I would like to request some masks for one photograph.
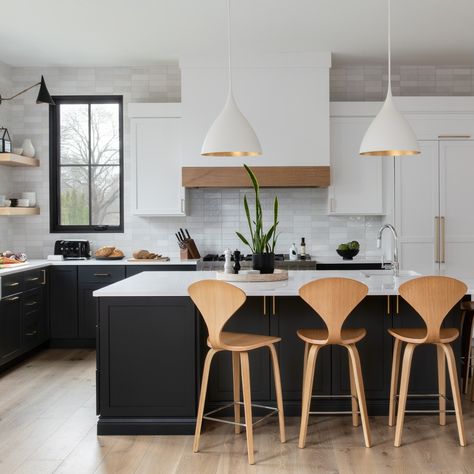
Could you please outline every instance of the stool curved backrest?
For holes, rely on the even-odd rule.
[[[299,293],[302,299],[306,302],[316,311],[326,324],[328,331],[328,338],[326,343],[331,344],[338,344],[343,343],[341,333],[342,327],[344,322],[355,307],[364,299],[368,292],[368,287],[359,281],[347,278],[325,278],[314,280],[304,285],[299,289]]]
[[[209,340],[212,346],[216,348],[221,346],[220,335],[225,324],[231,317],[243,304],[246,300],[246,295],[244,291],[237,287],[223,281],[215,280],[202,280],[192,284],[188,288],[188,292],[192,300],[199,310],[205,321],[209,334]]]
[[[424,343],[435,343],[440,342],[440,333],[441,325],[447,314],[462,298],[467,293],[467,286],[462,282],[454,278],[443,276],[423,276],[408,281],[399,286],[399,293],[417,312],[421,316],[427,327],[427,332],[426,336],[423,340]]]

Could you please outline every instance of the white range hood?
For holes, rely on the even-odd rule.
[[[252,166],[329,166],[329,71],[331,64],[331,53],[283,54],[264,56],[248,56],[243,60],[235,59],[233,69],[233,87],[237,103],[252,125],[262,145],[263,155],[255,157],[206,157],[200,155],[203,140],[210,126],[222,109],[226,99],[228,84],[228,74],[224,58],[198,58],[182,59],[180,63],[182,78],[183,167],[218,167],[241,166],[244,162]]]

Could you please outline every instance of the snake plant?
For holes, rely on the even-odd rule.
[[[269,228],[267,232],[264,232],[263,215],[260,199],[260,189],[258,181],[254,173],[245,163],[244,167],[248,174],[252,183],[255,195],[255,215],[252,219],[246,195],[244,195],[244,208],[251,238],[247,238],[239,232],[236,233],[240,240],[251,249],[252,253],[256,254],[263,253],[274,253],[276,243],[278,236],[276,232],[278,224],[278,206],[279,208],[278,198],[275,196],[273,208],[273,225]]]

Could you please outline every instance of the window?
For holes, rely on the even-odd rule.
[[[55,105],[50,106],[50,232],[123,232],[123,145],[122,96],[54,96]]]

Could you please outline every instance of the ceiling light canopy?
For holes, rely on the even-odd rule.
[[[257,156],[262,154],[261,146],[257,136],[249,122],[239,109],[234,98],[232,87],[231,58],[231,27],[230,0],[228,0],[228,70],[229,86],[227,99],[223,110],[213,123],[210,128],[205,138],[200,155],[207,156],[216,156],[220,157],[231,156]]]
[[[419,146],[415,135],[408,122],[402,114],[398,110],[393,100],[391,88],[391,22],[390,16],[391,10],[390,0],[388,0],[388,87],[386,99],[381,109],[366,131],[361,144],[359,154],[366,156],[392,156],[415,155],[420,153]]]

